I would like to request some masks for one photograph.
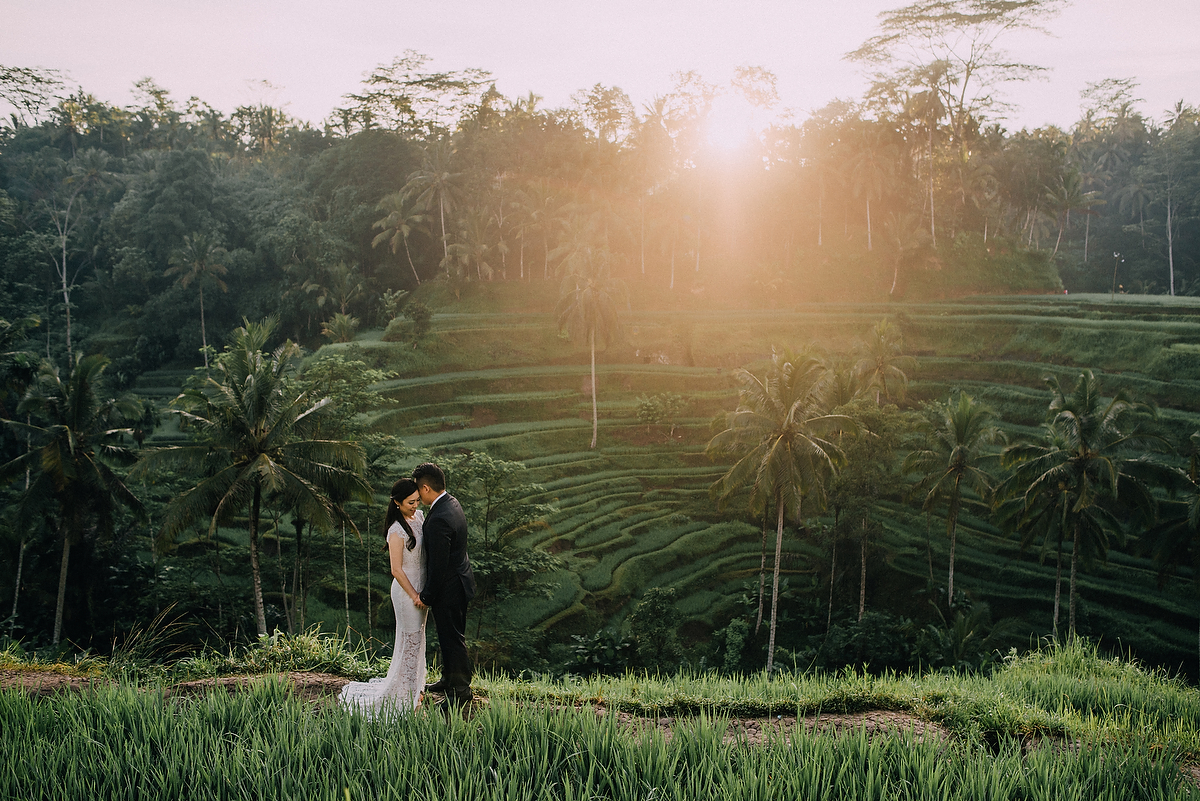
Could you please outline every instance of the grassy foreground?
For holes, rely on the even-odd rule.
[[[241,692],[168,699],[158,690],[127,683],[40,700],[12,691],[0,693],[0,798],[240,799],[244,798],[563,799],[729,798],[870,799],[1145,799],[1200,798],[1179,767],[1200,755],[1200,692],[1137,664],[1098,656],[1094,649],[1080,645],[1012,657],[992,677],[937,674],[918,676],[786,675],[770,679],[714,676],[532,679],[485,677],[478,683],[491,702],[468,720],[433,713],[372,719],[328,705],[314,708],[277,681],[262,681]],[[954,736],[921,742],[904,733],[872,737],[868,733],[771,735],[758,747],[725,736],[729,717],[882,709],[903,709],[946,726]],[[672,738],[655,729],[637,735],[620,726],[614,714],[600,717],[585,710],[590,703],[652,715],[679,716]]]

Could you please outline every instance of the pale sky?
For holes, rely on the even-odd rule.
[[[533,91],[545,97],[544,107],[567,105],[572,92],[598,83],[623,87],[638,107],[670,89],[672,72],[693,68],[711,82],[726,84],[737,66],[762,66],[777,74],[783,104],[804,114],[834,98],[860,98],[866,84],[857,66],[841,58],[875,33],[878,12],[903,5],[903,0],[765,0],[734,3],[717,0],[510,0],[504,3],[475,0],[339,0],[189,0],[0,0],[0,65],[57,68],[89,92],[111,103],[129,104],[133,82],[149,75],[181,102],[194,94],[227,113],[240,104],[264,101],[284,106],[291,115],[318,125],[348,92],[357,90],[364,73],[411,48],[432,57],[431,69],[483,68],[491,71],[501,92],[510,97]],[[1134,77],[1140,82],[1141,111],[1157,119],[1179,99],[1200,104],[1200,2],[1196,0],[1078,0],[1048,25],[1055,37],[1024,34],[1001,42],[1018,59],[1052,68],[1047,80],[1013,87],[1008,96],[1020,106],[1005,124],[1010,129],[1052,123],[1067,126],[1079,118],[1079,92],[1088,81]],[[274,92],[255,88],[263,79],[280,88]]]

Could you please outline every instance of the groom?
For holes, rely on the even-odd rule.
[[[424,551],[426,560],[426,580],[420,596],[421,602],[430,608],[434,619],[443,663],[440,681],[426,686],[426,690],[444,693],[448,705],[459,706],[472,700],[471,684],[473,667],[465,644],[466,608],[475,595],[475,583],[467,551],[467,522],[459,501],[445,491],[445,474],[433,463],[424,463],[415,468],[412,475],[421,502],[429,507],[423,526]]]

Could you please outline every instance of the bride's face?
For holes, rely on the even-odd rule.
[[[419,504],[419,494],[415,492],[398,503],[399,508],[406,519],[411,518],[414,516]]]

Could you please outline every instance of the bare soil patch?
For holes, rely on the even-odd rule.
[[[113,684],[111,680],[103,678],[74,676],[53,671],[8,669],[0,671],[0,690],[16,689],[35,697],[45,697],[64,692],[79,692],[94,687],[107,686]]]
[[[182,682],[173,686],[168,692],[168,696],[192,696],[219,689],[232,693],[244,688],[257,681],[263,681],[269,678],[284,679],[293,686],[296,696],[306,701],[321,702],[332,696],[336,696],[350,680],[343,677],[325,673],[308,671],[299,671],[276,674],[230,676]]]
[[[950,735],[945,728],[905,712],[881,710],[850,714],[825,714],[818,716],[730,717],[725,741],[760,745],[773,731],[789,736],[797,730],[838,734],[866,729],[872,736],[911,732],[918,741],[948,739]],[[291,684],[297,697],[320,706],[333,700],[350,680],[333,674],[311,671],[295,671],[277,674],[240,675],[195,680],[178,683],[167,690],[167,697],[190,697],[218,690],[232,693],[268,679],[282,679]],[[111,684],[111,680],[71,676],[49,671],[9,670],[0,672],[0,689],[16,688],[38,697],[50,696],[60,692],[79,692],[93,687]],[[665,717],[648,717],[617,710],[617,719],[622,726],[636,732],[660,731],[669,739],[680,724],[686,724],[687,718]],[[424,700],[426,707],[435,708],[444,698],[439,694],[427,693]],[[588,707],[579,706],[580,711],[590,708],[600,717],[611,713],[603,706]],[[479,696],[473,706],[486,706],[487,699]]]
[[[907,712],[877,710],[850,714],[827,714],[809,716],[739,717],[729,718],[724,739],[726,743],[744,743],[750,745],[762,745],[771,735],[782,735],[786,740],[796,732],[840,734],[855,733],[864,728],[871,737],[911,733],[917,742],[940,742],[950,739],[950,732],[941,725],[923,720]],[[674,717],[649,718],[626,712],[616,712],[621,725],[639,733],[658,729],[668,741],[672,737],[677,726],[688,720]],[[609,714],[603,707],[596,707],[597,715]]]

